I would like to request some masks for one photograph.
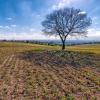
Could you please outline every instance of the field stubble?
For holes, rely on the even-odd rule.
[[[91,54],[85,53],[87,54],[82,53],[68,52],[52,51],[27,51],[35,47],[30,48],[25,46],[21,47],[16,47],[15,45],[15,49],[12,45],[9,49],[9,46],[7,47],[2,47],[1,52],[2,58],[0,68],[0,99],[3,100],[66,100],[66,98],[69,100],[82,100],[82,98],[91,100],[95,100],[94,97],[98,100],[100,99],[100,65],[99,60],[100,62],[100,57],[99,55]],[[4,50],[6,52],[3,54]],[[19,53],[19,51],[21,52],[23,53]]]

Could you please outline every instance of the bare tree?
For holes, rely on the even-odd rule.
[[[54,35],[59,36],[62,42],[62,50],[66,49],[65,48],[65,45],[66,37],[70,36],[68,35],[73,36],[78,36],[76,35],[86,36],[87,32],[87,28],[91,25],[91,19],[87,17],[87,14],[86,13],[81,11],[80,9],[68,8],[64,8],[62,9],[56,10],[52,12],[53,13],[47,15],[45,20],[42,23],[43,28],[44,26],[43,32],[47,35]]]

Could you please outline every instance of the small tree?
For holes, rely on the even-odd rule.
[[[42,23],[43,28],[44,26],[43,32],[47,35],[54,35],[59,36],[62,42],[62,50],[66,49],[65,48],[65,45],[66,37],[70,36],[68,35],[73,36],[78,36],[76,35],[86,36],[87,32],[87,28],[91,25],[91,19],[87,17],[87,14],[83,12],[79,9],[69,8],[65,8],[57,10],[56,10],[52,12],[53,13],[47,15],[45,20]]]

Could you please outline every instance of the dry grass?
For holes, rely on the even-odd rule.
[[[0,46],[0,59],[1,63],[0,68],[0,100],[82,100],[82,98],[84,98],[83,100],[99,100],[100,98],[100,62],[99,64],[100,59],[100,55],[88,53],[66,52],[54,51],[54,49],[59,47],[50,46],[46,46],[42,45],[42,46],[33,44],[15,43],[1,43]],[[49,51],[47,50],[52,50],[53,48],[53,51]],[[74,63],[73,61],[74,58]]]
[[[90,44],[92,45],[88,44],[83,44],[85,45],[80,45],[70,46],[66,47],[67,50],[76,51],[89,52],[93,53],[100,54],[100,44]]]

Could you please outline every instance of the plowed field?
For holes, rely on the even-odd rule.
[[[51,51],[47,50],[43,51],[34,51],[34,46],[22,46],[18,47],[18,46],[13,47],[13,45],[9,47],[9,44],[8,47],[0,47],[1,58],[0,71],[0,100],[100,100],[100,55],[95,54],[91,54],[85,53],[87,54],[81,53],[69,52],[65,51],[63,54],[61,51]],[[5,53],[5,54],[2,53],[6,52]]]

